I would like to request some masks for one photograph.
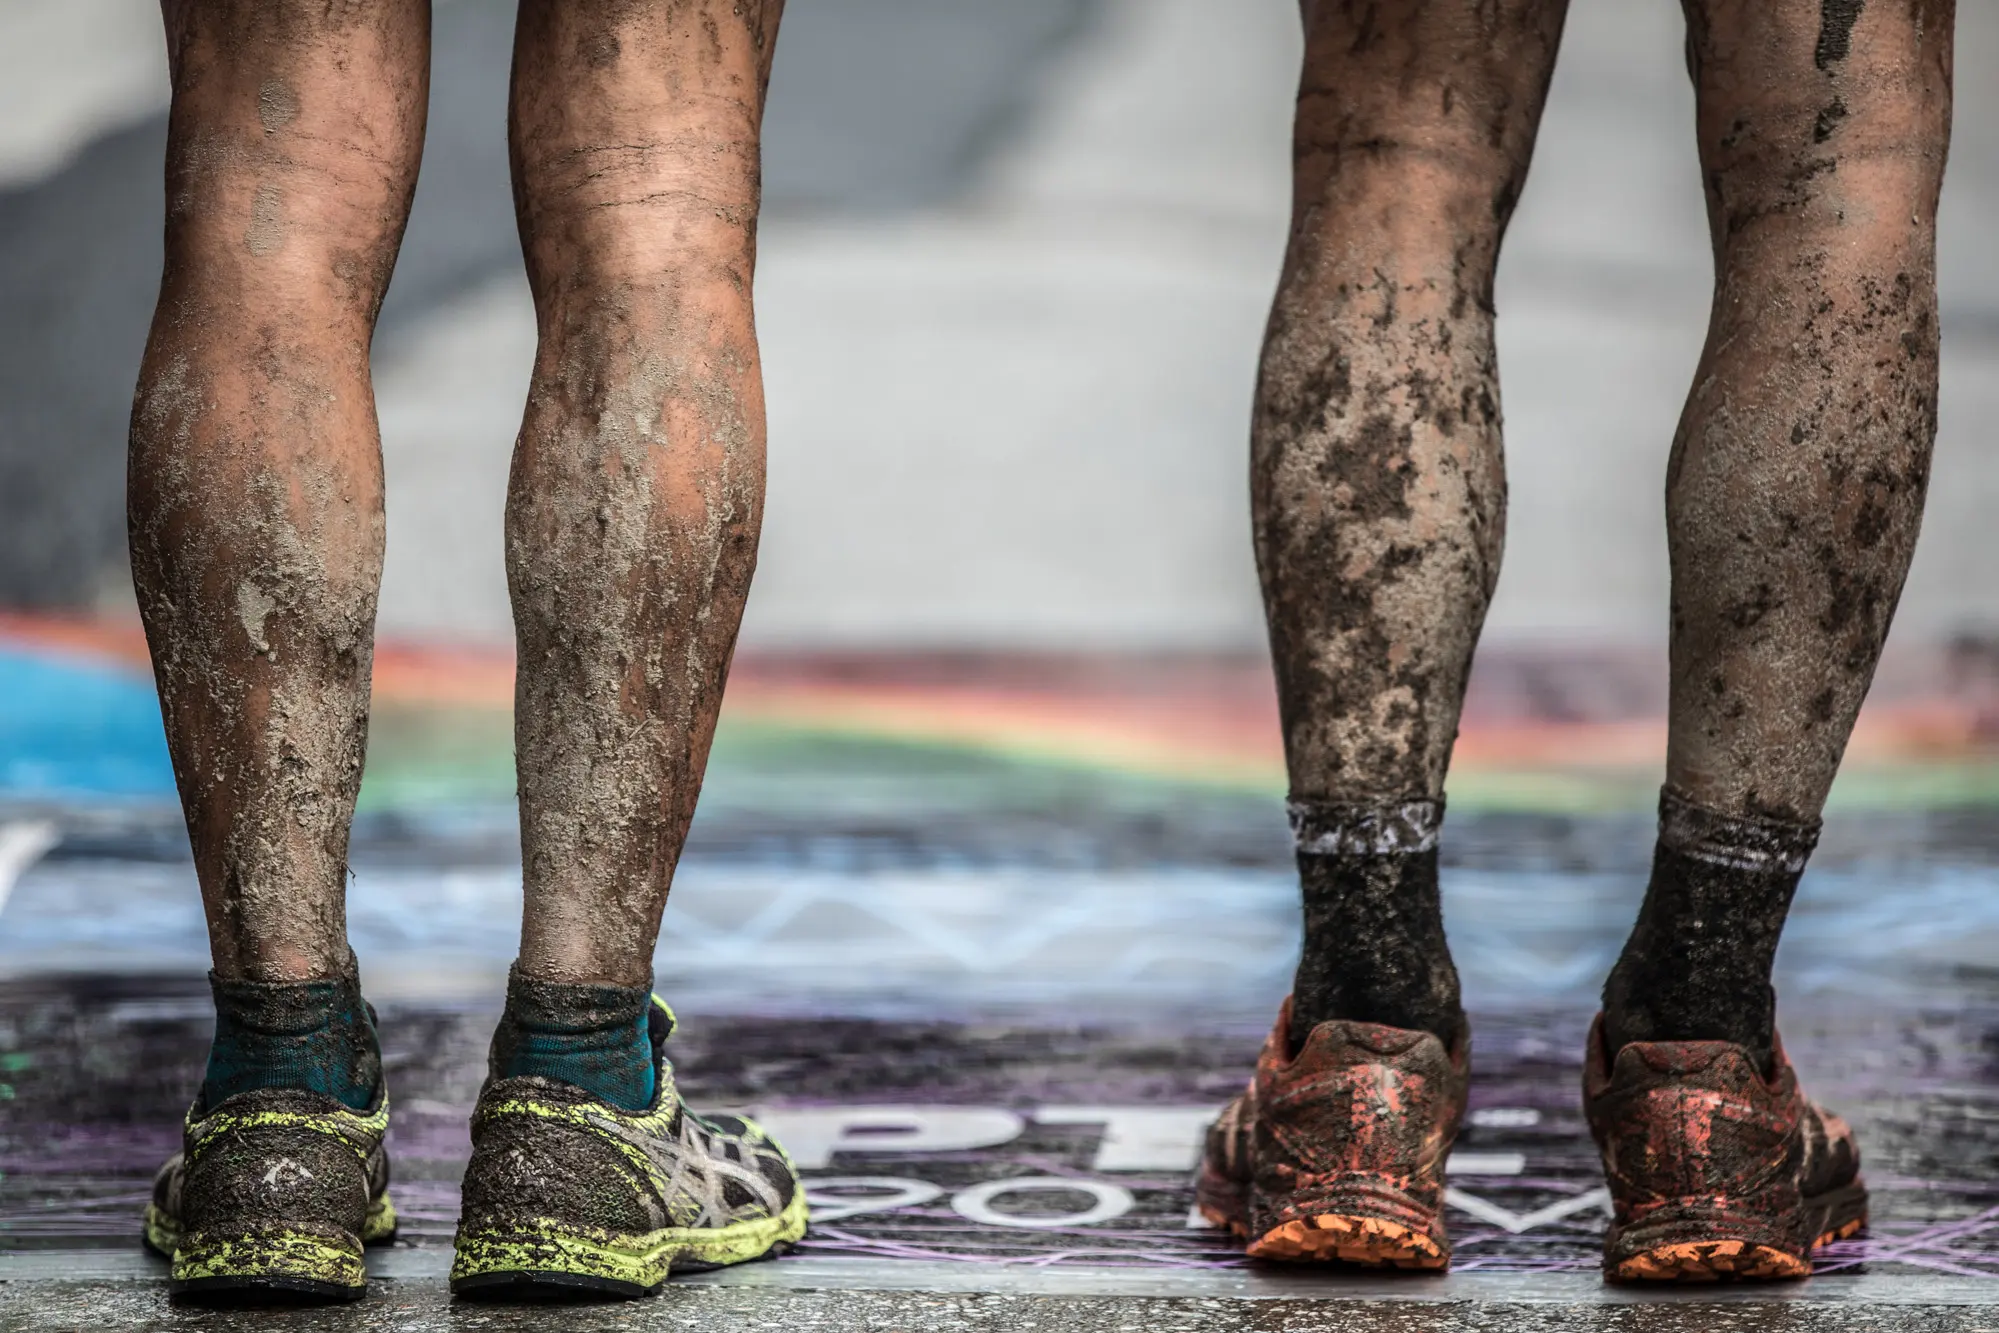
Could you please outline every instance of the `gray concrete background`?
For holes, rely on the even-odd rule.
[[[1244,500],[1244,441],[1257,339],[1281,252],[1297,20],[1287,0],[794,0],[778,55],[758,303],[770,391],[772,479],[763,560],[745,634],[750,646],[1249,647],[1261,642]],[[1491,630],[1502,640],[1640,641],[1663,635],[1666,578],[1660,500],[1665,452],[1703,332],[1710,281],[1676,5],[1669,0],[1583,0],[1575,6],[1536,162],[1501,272],[1499,299],[1512,484],[1511,543]],[[145,0],[0,0],[0,602],[123,605],[117,558],[124,411],[157,263],[158,160],[164,92],[156,17]],[[431,154],[376,359],[391,499],[383,631],[404,638],[506,639],[499,505],[534,336],[506,209],[502,123],[507,9],[496,0],[441,5]],[[1899,626],[1904,643],[1999,626],[1999,583],[1984,576],[1999,461],[1982,445],[1999,403],[1999,255],[1988,239],[1999,201],[1999,90],[1979,73],[1999,65],[1999,5],[1960,6],[1958,132],[1944,215],[1944,421],[1927,528]]]

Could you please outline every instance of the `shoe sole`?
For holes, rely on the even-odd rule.
[[[190,1239],[178,1220],[150,1202],[145,1211],[142,1238],[146,1248],[172,1264],[169,1291],[173,1296],[228,1302],[263,1298],[310,1303],[358,1300],[366,1291],[365,1263],[351,1251],[316,1235],[276,1227],[247,1229],[229,1234],[198,1232]],[[388,1244],[395,1238],[398,1214],[386,1193],[372,1202],[360,1235],[363,1246]]]
[[[1448,1267],[1449,1253],[1433,1237],[1398,1222],[1380,1218],[1338,1214],[1324,1214],[1292,1221],[1269,1230],[1247,1247],[1249,1257],[1292,1262],[1336,1262],[1359,1266],[1434,1271]]]
[[[1394,1220],[1355,1213],[1329,1213],[1289,1222],[1268,1231],[1247,1247],[1249,1257],[1288,1262],[1340,1263],[1366,1267],[1432,1271],[1448,1268],[1449,1252],[1431,1236]],[[1226,1228],[1239,1238],[1248,1238],[1244,1190],[1209,1162],[1205,1162],[1196,1184],[1196,1208],[1211,1227]]]
[[[516,1297],[595,1295],[631,1299],[658,1294],[673,1273],[717,1268],[757,1260],[787,1248],[805,1235],[809,1209],[801,1186],[781,1214],[714,1229],[665,1229],[640,1236],[624,1236],[564,1225],[549,1219],[535,1219],[519,1226],[462,1228],[457,1236],[450,1288],[455,1295]]]
[[[1813,1269],[1809,1254],[1828,1244],[1857,1235],[1867,1224],[1867,1196],[1864,1183],[1857,1182],[1805,1201],[1806,1233],[1813,1236],[1803,1255],[1763,1243],[1728,1238],[1676,1242],[1647,1247],[1606,1267],[1607,1279],[1621,1283],[1674,1282],[1699,1283],[1729,1280],[1786,1281],[1808,1277]]]

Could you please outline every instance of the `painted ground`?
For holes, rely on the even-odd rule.
[[[736,676],[711,781],[655,961],[661,987],[684,1016],[673,1056],[693,1101],[754,1109],[782,1133],[809,1174],[818,1221],[800,1253],[759,1279],[772,1293],[853,1284],[1027,1293],[1057,1270],[1082,1281],[1261,1282],[1226,1237],[1190,1224],[1188,1175],[1203,1122],[1241,1083],[1291,967],[1296,931],[1269,686],[1253,660],[820,657],[752,660]],[[69,622],[11,620],[0,644],[0,1269],[42,1282],[48,1262],[156,1279],[131,1246],[151,1170],[172,1148],[205,1051],[204,935],[151,692],[133,635]],[[1999,973],[1999,846],[1982,657],[1970,651],[1895,667],[1870,714],[1779,962],[1785,1033],[1810,1086],[1860,1128],[1877,1205],[1869,1235],[1825,1252],[1814,1291],[1999,1295]],[[1601,1180],[1575,1105],[1582,1031],[1643,883],[1659,732],[1657,684],[1637,655],[1537,659],[1496,654],[1480,667],[1447,841],[1446,914],[1476,1020],[1474,1120],[1452,1163],[1451,1218],[1463,1280],[1558,1283],[1556,1305],[1587,1299],[1603,1220]],[[351,932],[385,1022],[402,1238],[383,1262],[420,1285],[442,1272],[473,1097],[518,913],[504,658],[390,648],[377,675],[378,714],[350,891]],[[1461,1296],[1484,1310],[1513,1287]]]

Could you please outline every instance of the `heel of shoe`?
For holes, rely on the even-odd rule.
[[[278,1225],[227,1229],[197,1229],[181,1234],[174,1252],[170,1288],[174,1295],[262,1294],[316,1301],[346,1301],[359,1299],[366,1291],[366,1272],[359,1239]]]
[[[1793,1234],[1799,1219],[1795,1213],[1775,1224],[1696,1199],[1671,1202],[1648,1211],[1639,1222],[1613,1226],[1606,1238],[1604,1268],[1607,1280],[1620,1283],[1707,1282],[1726,1279],[1791,1280],[1810,1276],[1807,1238]]]
[[[1336,1262],[1375,1267],[1439,1271],[1449,1266],[1450,1248],[1440,1210],[1428,1208],[1407,1193],[1373,1179],[1324,1182],[1307,1197],[1289,1199],[1281,1213],[1253,1218],[1248,1254],[1254,1258],[1294,1261]]]
[[[655,1237],[621,1236],[562,1225],[545,1218],[524,1226],[460,1226],[449,1286],[456,1295],[492,1295],[535,1290],[596,1294],[627,1299],[652,1295],[663,1287],[671,1271],[675,1247]]]
[[[177,1219],[156,1204],[148,1202],[145,1210],[142,1235],[144,1245],[149,1251],[171,1262],[180,1244],[182,1229]]]

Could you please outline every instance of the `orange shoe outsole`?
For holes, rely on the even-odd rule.
[[[1732,1240],[1675,1243],[1659,1246],[1626,1258],[1606,1275],[1616,1282],[1711,1282],[1729,1279],[1764,1280],[1795,1280],[1811,1275],[1810,1258],[1796,1256],[1769,1246]],[[1809,1248],[1814,1251],[1827,1244],[1852,1237],[1865,1226],[1865,1215],[1849,1220],[1815,1238]]]
[[[1248,1246],[1247,1253],[1253,1258],[1298,1262],[1335,1262],[1372,1267],[1387,1267],[1420,1270],[1441,1270],[1448,1266],[1449,1254],[1433,1237],[1390,1220],[1366,1217],[1325,1214],[1286,1223],[1272,1229]]]

